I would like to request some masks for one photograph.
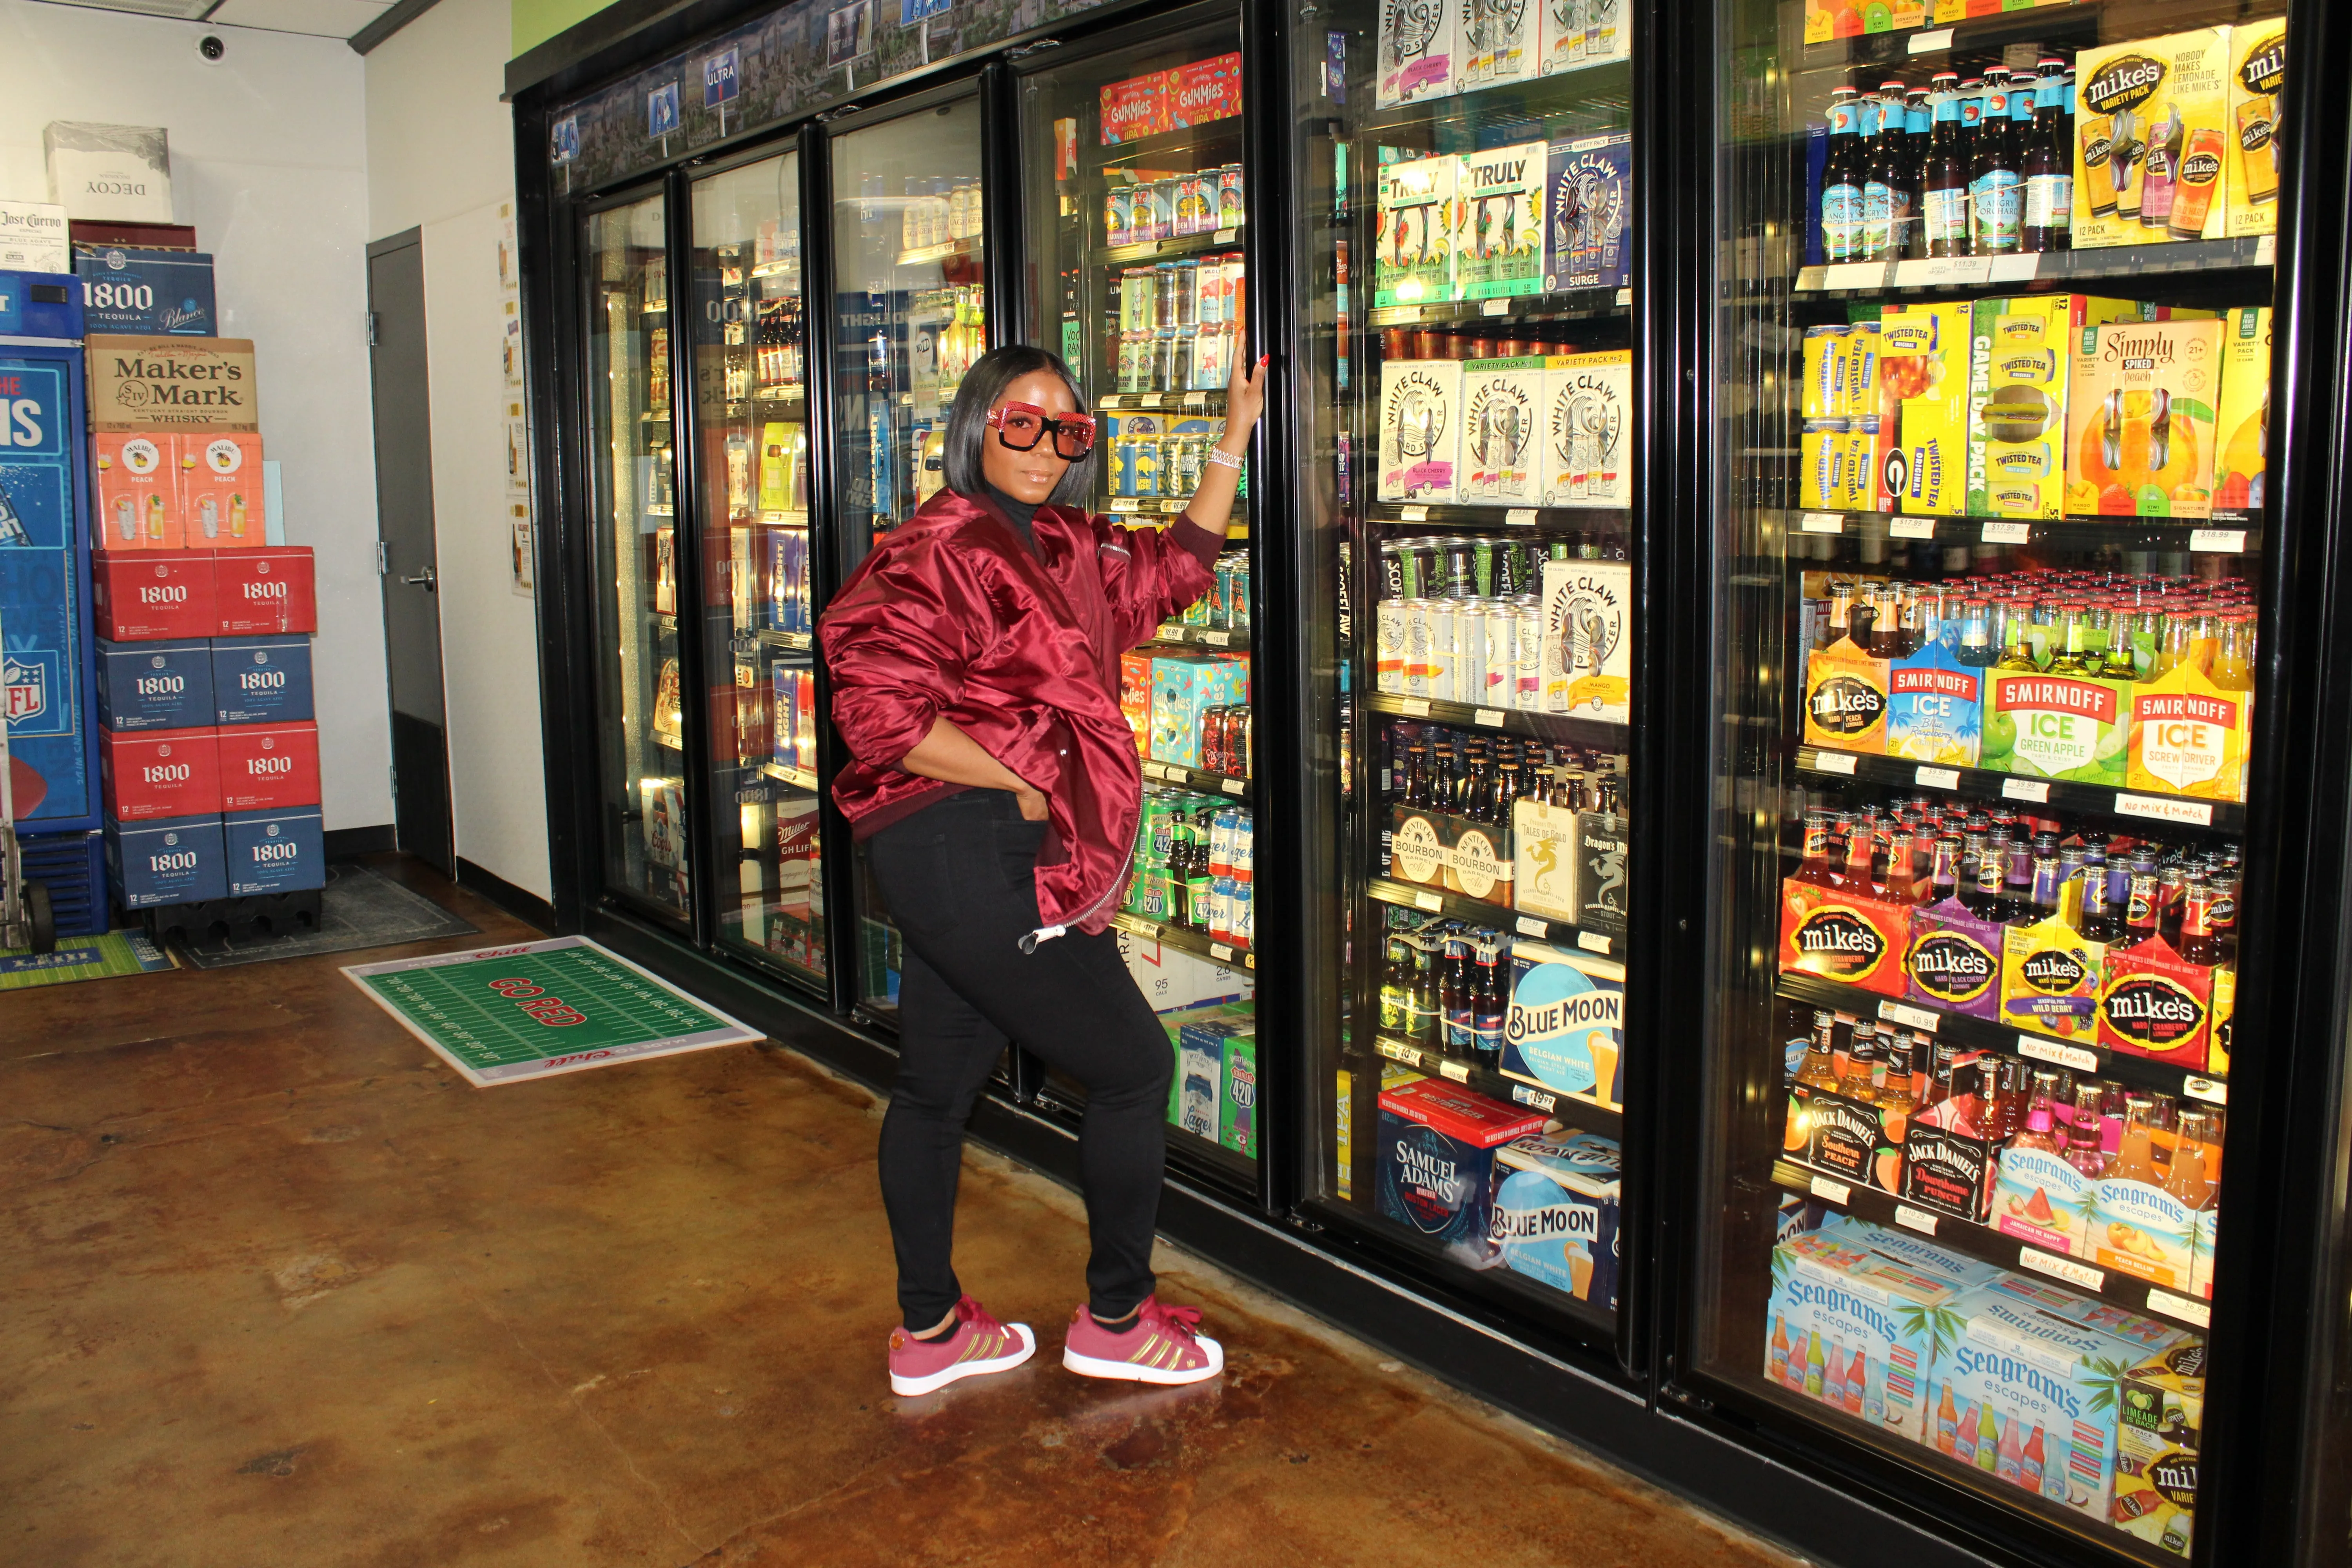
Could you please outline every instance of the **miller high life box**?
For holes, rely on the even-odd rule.
[[[1538,74],[1540,21],[1548,6],[1534,0],[1451,0],[1457,12],[1455,22],[1460,47],[1455,56],[1453,90],[1458,92],[1526,79]],[[1539,177],[1542,160],[1539,153],[1536,161]]]
[[[1956,898],[1912,910],[1904,959],[1908,999],[1948,1012],[1989,1019],[1998,1017],[2004,928],[1980,919]]]
[[[2216,469],[2215,435],[2225,326],[2220,320],[2175,318],[2168,321],[2113,322],[2080,332],[2068,416],[2075,422],[2068,446],[2067,512],[2074,515],[2203,518],[2211,514]]]
[[[2229,89],[2229,190],[2225,232],[2231,237],[2275,232],[2280,158],[2276,130],[2278,95],[2284,85],[2286,48],[2284,19],[2238,24],[2230,31],[2231,69]]]
[[[2105,964],[2105,944],[2087,941],[2062,918],[2056,916],[2032,924],[2004,928],[2000,1017],[2009,1026],[2087,1044],[2096,1040],[2098,1001]]]
[[[1453,91],[1455,59],[1460,48],[1459,16],[1454,0],[1382,0],[1376,51],[1376,105],[1386,109]]]
[[[1459,163],[1457,195],[1463,220],[1456,261],[1460,297],[1469,300],[1542,292],[1548,144],[1537,142],[1464,154]],[[1486,7],[1491,0],[1456,0],[1459,4]]]
[[[2119,786],[2125,783],[2132,682],[2082,676],[1997,671],[1989,672],[1981,766],[1995,771]]]
[[[1501,1071],[1507,1076],[1610,1110],[1622,1109],[1624,966],[1570,950],[1519,940],[1512,947],[1512,991],[1506,1024]]]
[[[2243,800],[2252,691],[2221,689],[2192,662],[2183,662],[2154,681],[2130,688],[2130,736],[2126,784],[2132,789],[2231,801]]]
[[[1627,722],[1630,714],[1631,639],[1631,563],[1576,560],[1543,562],[1540,582],[1544,624],[1541,700],[1543,711],[1615,722]]]
[[[1449,156],[1392,163],[1381,169],[1376,188],[1375,306],[1450,301],[1457,296],[1455,218],[1460,160]]]
[[[1983,517],[2053,518],[2063,515],[2067,470],[2066,442],[2076,348],[2083,330],[2114,321],[2142,319],[2147,309],[2133,301],[2063,294],[1978,300],[1974,306],[1968,458],[1968,515]]]
[[[2097,1017],[2099,1047],[2171,1062],[2194,1074],[2207,1072],[2213,971],[2186,962],[2158,935],[2130,947],[2109,947],[2105,952]]]
[[[1879,343],[1880,446],[1885,452],[1874,490],[1875,510],[1918,515],[1961,515],[1965,510],[1972,322],[1972,306],[1962,302],[1933,305],[1887,305],[1883,311]]]
[[[2273,321],[2270,307],[2244,307],[2225,313],[2220,397],[2216,431],[2217,447],[2214,507],[2240,510],[2262,508],[2265,501]]]
[[[1626,236],[1630,221],[1632,150],[1629,133],[1619,133],[1550,143],[1543,286],[1547,291],[1623,288],[1630,282],[1630,257]]]
[[[1886,748],[1889,672],[1888,661],[1871,656],[1843,633],[1829,647],[1813,651],[1806,662],[1804,679],[1806,700],[1803,737],[1806,743],[1843,752],[1871,755],[1883,754]]]
[[[1906,994],[1909,980],[1902,959],[1907,944],[1911,908],[1837,889],[1784,879],[1780,928],[1779,967],[1784,973],[1809,973],[1898,999]]]
[[[1462,453],[1465,479],[1462,499],[1466,503],[1521,507],[1536,506],[1541,500],[1543,451],[1540,428],[1544,404],[1546,378],[1544,359],[1532,357],[1470,362],[1465,364],[1462,403],[1465,421]]]
[[[1983,668],[1960,663],[1946,641],[1932,637],[1916,652],[1888,663],[1884,747],[1886,755],[1945,766],[1977,766],[1981,742]]]
[[[2235,138],[2225,127],[2229,112],[2230,28],[2201,29],[2082,50],[2076,59],[2078,87],[2073,237],[2076,249],[2222,237],[2228,208],[2225,154]]]
[[[1631,506],[1631,475],[1625,460],[1625,435],[1632,398],[1632,354],[1628,349],[1547,357],[1540,434],[1541,504],[1558,508],[1590,507],[1622,508]]]
[[[1459,499],[1458,468],[1461,442],[1462,363],[1444,361],[1394,361],[1383,364],[1380,458],[1379,500],[1450,503]]]

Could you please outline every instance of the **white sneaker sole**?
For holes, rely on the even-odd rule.
[[[1221,1373],[1224,1364],[1221,1344],[1208,1336],[1196,1336],[1196,1342],[1206,1352],[1208,1359],[1204,1365],[1197,1368],[1160,1369],[1127,1361],[1114,1361],[1087,1356],[1066,1346],[1062,1361],[1066,1369],[1082,1375],[1110,1380],[1134,1381],[1164,1385],[1184,1384],[1206,1380]]]
[[[1003,1326],[1021,1342],[1017,1352],[997,1357],[951,1364],[937,1373],[920,1377],[904,1377],[894,1373],[889,1379],[894,1394],[911,1397],[933,1392],[961,1379],[1011,1370],[1028,1361],[1034,1354],[1035,1338],[1028,1324],[1014,1322]]]

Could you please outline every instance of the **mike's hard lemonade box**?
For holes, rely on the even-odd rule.
[[[2126,1374],[2120,1392],[2116,1478],[2111,1518],[2116,1529],[2185,1558],[2189,1553],[2199,1469],[2204,1381],[2204,1344],[2191,1338],[2173,1344]]]
[[[2159,936],[2152,936],[2135,946],[2105,949],[2097,1016],[2099,1047],[2170,1062],[2192,1073],[2207,1072],[2213,970],[2187,963]]]
[[[1884,748],[1887,755],[1944,766],[1976,767],[1981,746],[1983,668],[1960,663],[1947,642],[1939,638],[1928,640],[1918,651],[1888,663]]]
[[[2059,915],[2030,925],[2006,927],[2003,931],[2000,1018],[2010,1026],[2089,1044],[2096,1040],[2098,1003],[2105,962],[2105,944],[2084,939]]]
[[[1880,442],[1885,454],[1874,489],[1875,510],[1917,515],[1960,515],[1965,510],[1972,334],[1972,307],[1963,302],[1946,304],[1895,304],[1884,307],[1879,342]]]
[[[2126,780],[2128,788],[2221,800],[2242,800],[2244,792],[2251,691],[2221,689],[2192,662],[2183,662],[2154,681],[2130,688],[2130,731]]]
[[[2075,61],[2078,83],[2073,234],[2076,249],[2223,237],[2226,228],[2230,28],[2206,28],[2080,50]]]
[[[1998,1017],[2003,928],[1978,917],[1956,898],[1911,910],[1905,962],[1907,998],[1944,1011],[1990,1019]]]
[[[1540,434],[1541,505],[1559,508],[1591,507],[1622,508],[1631,506],[1631,476],[1626,462],[1626,433],[1632,400],[1632,354],[1628,349],[1547,357]]]
[[[1809,973],[1898,999],[1906,994],[1909,979],[1902,959],[1907,944],[1911,908],[1789,878],[1784,879],[1781,899],[1779,963],[1781,972]]]
[[[1539,356],[1469,362],[1463,366],[1463,502],[1530,508],[1541,500],[1543,451],[1540,429],[1545,396],[1545,362]]]
[[[1542,292],[1548,147],[1543,141],[1462,154],[1457,176],[1457,197],[1463,229],[1457,238],[1459,297],[1469,300]],[[1456,0],[1459,5],[1486,8],[1491,0]]]
[[[1376,192],[1376,228],[1373,303],[1377,306],[1448,301],[1457,297],[1454,221],[1459,160],[1445,156],[1390,163],[1380,170]]]
[[[1460,25],[1455,5],[1449,0],[1382,0],[1376,51],[1376,105],[1384,109],[1448,93],[1454,89],[1454,62],[1460,47]]]
[[[1595,1134],[1580,1131],[1559,1135],[1539,1134],[1516,1140],[1497,1152],[1491,1174],[1490,1239],[1495,1254],[1507,1266],[1580,1300],[1615,1309],[1622,1158],[1618,1143]]]
[[[1544,1116],[1509,1107],[1440,1079],[1421,1079],[1379,1093],[1378,1211],[1442,1245],[1463,1247],[1473,1267],[1488,1261],[1491,1179],[1497,1147],[1542,1130]]]
[[[2230,237],[2275,233],[2281,153],[2275,133],[2278,96],[2284,85],[2286,54],[2284,19],[2234,25],[2230,31],[2229,140],[2228,207],[2224,230]]]
[[[2079,675],[1990,671],[1981,766],[2017,774],[2119,786],[2125,784],[2129,732],[2127,700],[2136,688],[2131,682]]]
[[[1624,967],[1620,963],[1528,941],[1517,941],[1512,947],[1512,992],[1507,1015],[1500,1069],[1505,1076],[1612,1110],[1622,1109]]]
[[[2244,510],[2262,507],[2265,500],[2273,320],[2270,307],[2244,307],[2225,313],[2220,401],[2216,431],[2217,447],[2214,505],[2217,510]]]
[[[1378,497],[1381,500],[1451,503],[1459,500],[1458,464],[1462,442],[1460,415],[1463,363],[1445,361],[1393,361],[1383,364]]]
[[[1956,1327],[1949,1314],[1959,1293],[1941,1272],[1930,1273],[1859,1242],[1855,1233],[1841,1226],[1799,1235],[1775,1248],[1765,1375],[1786,1389],[1878,1426],[1918,1441],[1926,1423],[1927,1389],[1937,1343]]]
[[[1803,675],[1806,702],[1803,734],[1805,743],[1847,752],[1878,756],[1886,751],[1890,671],[1888,662],[1862,650],[1847,635],[1841,634],[1833,643],[1811,654]]]

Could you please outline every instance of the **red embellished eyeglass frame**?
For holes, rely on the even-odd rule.
[[[1073,413],[1052,417],[1037,405],[1010,400],[986,416],[986,425],[997,430],[1001,444],[1012,450],[1031,451],[1051,432],[1055,454],[1068,462],[1084,458],[1093,448],[1097,436],[1097,421],[1089,415]]]

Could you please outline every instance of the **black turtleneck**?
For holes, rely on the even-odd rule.
[[[982,480],[987,498],[1013,526],[1020,536],[1025,548],[1034,556],[1036,552],[1033,529],[1034,515],[1038,507],[1034,504],[1019,501],[992,483]]]

